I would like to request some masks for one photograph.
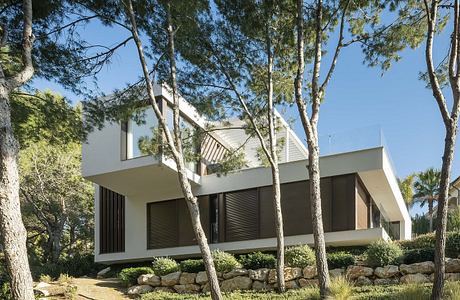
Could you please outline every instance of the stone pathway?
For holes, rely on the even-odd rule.
[[[80,278],[75,278],[72,283],[77,286],[77,300],[122,300],[131,299],[126,295],[124,293],[124,288],[120,281],[114,278],[104,279]]]

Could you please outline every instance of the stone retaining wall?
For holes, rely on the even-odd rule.
[[[384,285],[404,283],[425,283],[433,281],[434,262],[428,261],[409,265],[403,264],[399,266],[392,265],[374,268],[363,266],[350,266],[345,269],[336,269],[330,270],[331,277],[345,276],[356,285]],[[127,293],[134,295],[155,291],[165,291],[181,293],[197,293],[210,291],[206,272],[188,273],[179,271],[163,276],[157,276],[152,274],[142,275],[138,278],[138,285],[130,287]],[[270,291],[276,289],[276,271],[272,269],[260,269],[256,270],[236,269],[230,272],[218,274],[222,291],[227,292],[238,290]],[[303,269],[287,267],[284,272],[287,289],[292,289],[318,285],[316,266],[309,266]],[[447,259],[446,264],[446,280],[460,281],[460,259]]]

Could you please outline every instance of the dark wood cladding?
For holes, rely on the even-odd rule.
[[[211,198],[215,199],[213,207],[218,206],[218,224],[213,224],[218,227],[217,238],[218,242],[231,242],[275,237],[273,198],[272,186],[266,186],[255,188],[228,192],[199,197],[201,220],[209,240],[211,225],[210,215],[211,205]],[[321,188],[323,225],[325,232],[353,230],[363,228],[369,228],[369,197],[357,174],[349,174],[337,176],[321,178]],[[148,204],[148,245],[149,249],[192,245],[196,244],[186,204],[183,198]],[[282,184],[281,188],[284,229],[285,236],[312,234],[312,223],[309,180]]]
[[[154,249],[184,246],[197,245],[187,204],[184,199],[175,199],[166,201],[147,203],[147,241],[148,249]],[[203,196],[198,198],[200,212],[200,216],[203,228],[207,237],[209,237],[210,228],[209,221],[209,196]]]
[[[125,197],[117,193],[103,187],[100,187],[99,191],[100,233],[100,254],[121,252],[125,251]]]

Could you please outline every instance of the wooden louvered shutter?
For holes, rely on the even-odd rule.
[[[248,190],[234,192],[225,193],[225,216],[226,220],[225,225],[225,240],[226,242],[247,240],[259,238],[259,204],[257,192],[257,189],[252,189]]]
[[[99,190],[99,211],[100,223],[99,221],[100,229],[100,254],[109,253],[123,252],[125,249],[125,198],[124,196],[105,188],[101,186]]]
[[[178,246],[178,235],[179,231],[178,228],[177,205],[177,200],[173,200],[169,201],[150,203],[147,205],[148,211],[148,249],[153,249],[173,247]]]

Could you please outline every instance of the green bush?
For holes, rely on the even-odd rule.
[[[179,266],[177,262],[173,259],[166,257],[155,257],[152,264],[152,268],[154,272],[154,274],[158,276],[162,276],[175,272],[179,270]]]
[[[402,258],[403,252],[399,245],[391,241],[377,240],[379,241],[372,242],[368,247],[367,252],[366,250],[367,261],[370,266],[375,267],[387,265],[392,264],[399,264]]]
[[[266,254],[261,252],[256,252],[252,253],[248,253],[250,254],[240,256],[240,262],[246,269],[250,269],[254,270],[262,268],[267,268],[271,269],[275,268],[276,263],[276,259],[274,255],[270,254]]]
[[[403,260],[405,264],[409,264],[422,262],[427,261],[434,261],[434,249],[432,248],[426,249],[428,248],[424,248],[422,249],[416,249],[406,250],[404,255],[404,259]]]
[[[215,267],[217,272],[228,272],[241,267],[240,263],[237,260],[232,254],[228,253],[218,250],[214,250],[212,253],[212,259],[213,257]]]
[[[132,268],[125,268],[120,271],[118,276],[123,282],[126,286],[131,286],[137,284],[137,280],[140,275],[148,274],[152,274],[154,273],[152,268],[148,267],[134,267]]]
[[[330,269],[341,268],[346,268],[347,266],[354,265],[355,263],[355,259],[354,255],[344,251],[340,251],[340,252],[327,253],[327,259],[328,265]]]
[[[415,249],[433,249],[435,246],[435,233],[428,233],[430,234],[421,235],[411,240],[400,241],[399,243],[401,247],[408,250]],[[447,232],[446,241],[446,256],[452,258],[456,258],[460,256],[460,234],[459,230],[454,232]]]
[[[446,256],[451,258],[455,258],[460,257],[460,231],[455,231],[457,232],[449,232],[447,233],[446,246]]]
[[[204,263],[202,259],[189,259],[180,262],[180,269],[184,272],[193,273],[197,273],[203,271],[205,271],[205,268]]]
[[[455,232],[459,232],[460,230],[460,207],[456,207],[456,208],[449,210],[448,214],[447,225],[447,230],[450,231]]]
[[[303,268],[307,266],[315,264],[315,255],[313,250],[307,245],[299,245],[297,246],[288,247],[285,252],[285,262],[286,266]]]
[[[56,263],[48,263],[41,265],[31,265],[31,269],[33,277],[37,279],[42,275],[48,275],[54,279],[58,278],[60,274],[67,274],[73,277],[89,276],[94,275],[101,269],[105,267],[103,265],[95,263],[93,255],[76,255],[74,256],[61,259]]]

